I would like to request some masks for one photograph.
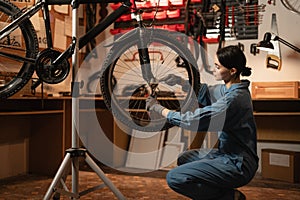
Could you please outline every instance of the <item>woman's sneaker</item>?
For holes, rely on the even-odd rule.
[[[240,191],[235,189],[234,194],[234,200],[246,200],[246,196],[241,192]]]

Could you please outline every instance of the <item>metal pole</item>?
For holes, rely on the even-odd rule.
[[[70,164],[70,154],[66,154],[66,155],[56,174],[54,178],[45,195],[43,199],[44,200],[48,200],[50,199],[54,189],[58,184],[60,180],[63,175],[64,171],[66,167],[66,166]]]
[[[76,81],[76,77],[78,70],[78,54],[79,50],[78,46],[78,42],[76,42],[76,44],[73,55],[72,56],[72,82],[71,86],[72,96],[72,149],[76,149],[79,148],[79,139],[77,133],[77,128],[76,130],[78,124],[76,124],[79,120],[79,85]],[[79,193],[78,185],[79,181],[79,161],[77,156],[75,156],[72,160],[72,191],[75,195]],[[78,24],[79,26],[78,17],[78,0],[73,0],[71,4],[72,6],[72,38],[77,41],[78,35]]]
[[[56,191],[61,194],[60,190],[57,186],[63,177],[63,173],[67,165],[71,163],[72,173],[72,193],[65,190],[63,192],[74,199],[79,199],[81,194],[85,194],[93,190],[87,190],[79,193],[79,157],[85,157],[86,161],[102,180],[107,187],[114,193],[119,200],[125,200],[125,198],[122,194],[105,175],[104,173],[90,157],[86,153],[85,149],[79,149],[79,138],[78,134],[79,128],[79,89],[80,85],[76,78],[79,67],[78,64],[79,63],[78,56],[79,51],[78,32],[78,24],[79,26],[78,18],[78,14],[79,0],[72,0],[72,38],[75,45],[74,51],[72,55],[72,81],[71,85],[72,97],[71,121],[72,125],[72,131],[71,135],[72,139],[71,149],[66,151],[66,156],[58,171],[45,196],[44,200],[49,200],[52,194]]]

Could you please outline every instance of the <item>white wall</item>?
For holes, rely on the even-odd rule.
[[[251,77],[252,81],[300,81],[300,54],[294,51],[288,47],[280,43],[281,54],[282,58],[282,69],[279,71],[273,69],[267,68],[265,64],[266,52],[261,51],[259,55],[255,56],[247,54],[248,61],[249,66],[253,66],[253,76]],[[271,21],[272,13],[276,13],[278,29],[279,36],[284,39],[298,47],[300,47],[300,40],[299,36],[300,26],[300,15],[293,13],[285,8],[279,0],[276,1],[276,5],[270,5],[266,3],[266,0],[259,2],[266,4],[266,10],[263,14],[263,19],[262,23],[259,28],[259,40],[255,42],[262,40],[264,33],[271,30]]]
[[[281,50],[282,62],[282,68],[280,71],[269,68],[266,67],[266,60],[267,52],[260,51],[260,53],[255,56],[250,53],[250,45],[253,43],[257,43],[262,40],[265,32],[271,32],[271,23],[272,13],[276,13],[278,29],[279,36],[287,41],[300,48],[300,39],[299,35],[300,29],[300,15],[293,13],[285,8],[282,4],[280,0],[275,0],[276,5],[271,4],[271,5],[267,3],[267,0],[261,0],[258,4],[266,4],[265,12],[260,12],[263,16],[262,20],[262,24],[259,25],[259,38],[256,40],[246,40],[230,41],[226,41],[225,45],[241,43],[244,44],[246,57],[248,62],[248,66],[252,68],[252,75],[248,79],[252,81],[300,81],[300,54],[294,51],[281,43],[280,46]],[[209,54],[212,55],[215,53],[217,46],[209,45]]]

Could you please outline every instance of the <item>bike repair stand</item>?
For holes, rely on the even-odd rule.
[[[49,200],[54,193],[59,195],[62,194],[69,196],[73,199],[78,199],[82,196],[97,189],[102,188],[106,186],[110,188],[110,189],[119,200],[125,200],[125,197],[123,195],[106,176],[102,170],[98,166],[87,153],[86,149],[79,148],[79,139],[76,128],[76,123],[79,119],[79,82],[75,82],[78,69],[78,42],[76,42],[76,46],[72,55],[72,83],[71,87],[72,95],[72,146],[70,149],[66,150],[66,154],[44,198],[44,200]],[[88,189],[79,193],[78,191],[79,179],[79,157],[83,157],[87,163],[97,174],[103,182],[103,184]],[[78,12],[79,0],[73,0],[71,4],[72,6],[72,35],[73,39],[77,40],[78,24]],[[68,172],[69,166],[67,165],[71,165],[72,169],[72,191],[70,192],[65,184],[66,176]],[[53,197],[53,199],[57,198],[59,199],[61,197]],[[63,188],[59,188],[61,185]]]

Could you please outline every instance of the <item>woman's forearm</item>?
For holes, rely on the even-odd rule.
[[[167,116],[170,111],[169,109],[165,108],[164,110],[163,108],[161,115],[166,118],[167,118]]]

